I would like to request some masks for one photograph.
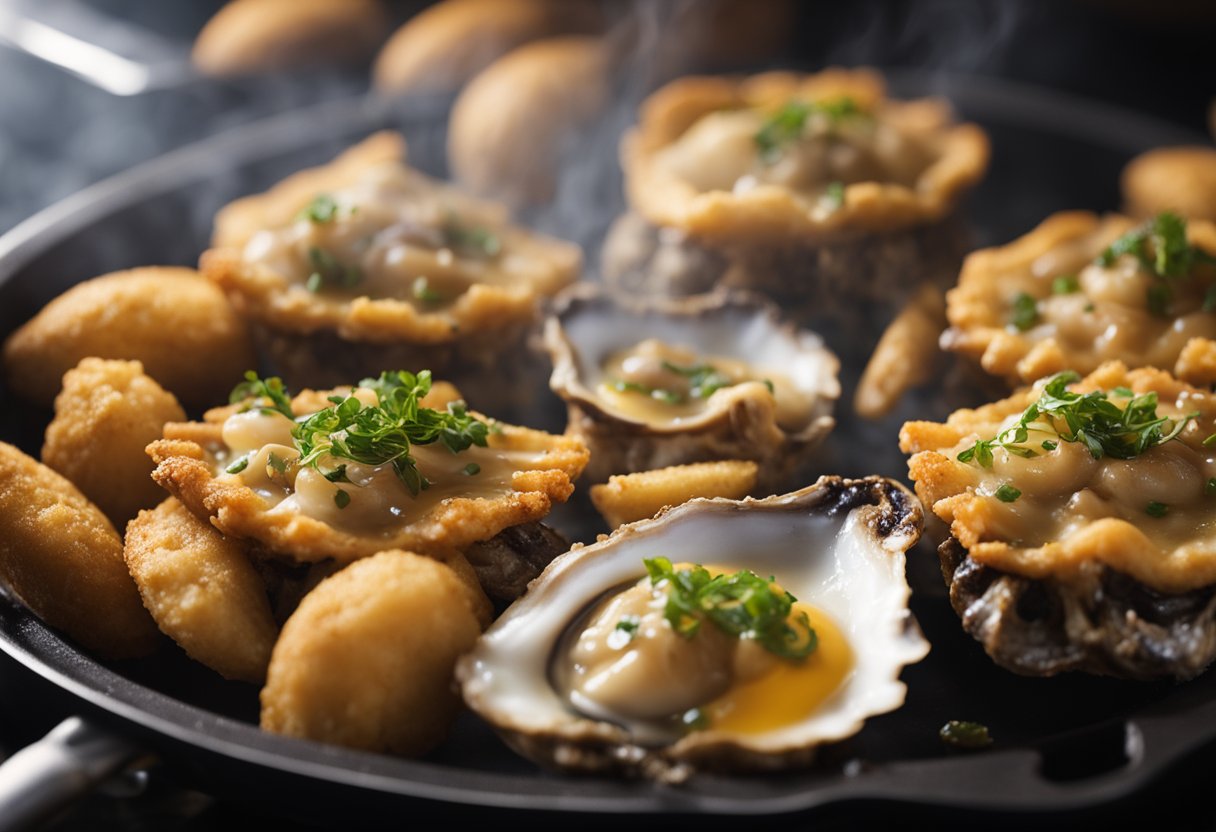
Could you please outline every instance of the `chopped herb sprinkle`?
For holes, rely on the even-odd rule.
[[[747,570],[713,576],[701,565],[675,570],[668,559],[660,557],[643,560],[653,586],[667,583],[667,598],[664,616],[678,634],[687,638],[695,636],[705,618],[724,632],[736,638],[750,637],[774,655],[793,660],[801,660],[817,649],[818,639],[804,611],[791,615],[794,596],[773,586],[773,579],[765,580]]]
[[[771,163],[779,158],[785,147],[797,141],[801,136],[808,120],[814,115],[821,115],[834,125],[847,119],[868,116],[851,97],[843,96],[816,102],[790,101],[767,118],[753,139],[762,160]]]
[[[1020,331],[1026,331],[1032,328],[1038,323],[1039,319],[1036,300],[1029,294],[1022,292],[1014,296],[1012,304],[1011,324]]]
[[[944,725],[939,731],[939,738],[946,744],[956,748],[972,750],[988,747],[993,743],[989,730],[985,725],[975,722],[951,720]]]
[[[1055,278],[1052,283],[1052,293],[1056,295],[1064,295],[1078,292],[1080,288],[1080,284],[1076,275],[1060,275]]]
[[[345,509],[349,504],[351,499],[349,493],[343,489],[340,488],[336,490],[334,497],[334,502],[339,509]]]
[[[305,219],[315,224],[325,224],[333,221],[337,217],[338,205],[331,195],[322,193],[317,195],[299,214],[299,219]]]
[[[363,279],[363,272],[358,266],[342,264],[332,253],[325,249],[314,246],[308,249],[309,260],[312,270],[305,283],[307,289],[315,294],[327,288],[351,288],[359,284]]]
[[[1080,379],[1077,373],[1067,371],[1055,375],[1046,382],[1039,400],[1025,409],[1018,422],[992,439],[979,441],[957,455],[957,460],[965,463],[974,462],[984,468],[993,467],[993,449],[1002,448],[1011,454],[1027,458],[1037,456],[1038,452],[1027,446],[1031,432],[1054,434],[1052,441],[1083,442],[1095,459],[1107,456],[1118,459],[1130,459],[1177,437],[1190,421],[1198,417],[1198,412],[1188,414],[1176,420],[1156,415],[1158,400],[1155,391],[1132,397],[1123,408],[1111,401],[1105,391],[1097,390],[1082,394],[1069,391],[1067,385]]]
[[[1159,518],[1166,516],[1169,510],[1168,505],[1157,501],[1150,501],[1145,508],[1145,512],[1150,516]]]
[[[995,492],[997,499],[1003,502],[1011,503],[1017,500],[1022,495],[1022,491],[1013,486],[1006,483],[1001,485]]]

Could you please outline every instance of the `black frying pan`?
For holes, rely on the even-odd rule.
[[[451,740],[425,761],[402,760],[265,734],[256,728],[256,689],[223,680],[174,651],[139,663],[104,665],[82,653],[11,600],[0,595],[0,650],[63,697],[65,707],[86,717],[85,725],[70,726],[27,758],[69,779],[43,781],[42,798],[66,793],[128,759],[136,747],[153,751],[193,785],[313,819],[329,811],[398,819],[419,802],[472,812],[489,808],[549,813],[714,814],[820,813],[828,806],[895,803],[963,810],[1056,811],[1109,805],[1138,793],[1216,738],[1216,676],[1209,674],[1184,685],[1133,683],[1080,676],[1023,680],[995,667],[961,628],[945,599],[934,555],[927,547],[912,553],[913,610],[934,649],[927,661],[904,671],[910,694],[902,710],[870,720],[858,736],[825,750],[814,769],[777,776],[738,778],[699,776],[681,787],[546,774],[514,756],[473,716],[459,722]],[[444,103],[418,102],[406,112],[369,100],[343,100],[270,119],[191,146],[108,180],[44,211],[0,239],[0,335],[7,334],[70,284],[108,271],[148,264],[193,264],[208,240],[213,211],[230,198],[259,189],[303,166],[318,163],[373,129],[388,125],[405,131],[415,165],[443,174]],[[1026,231],[1052,211],[1068,208],[1115,209],[1118,201],[1117,173],[1131,155],[1153,146],[1200,141],[1198,136],[1133,114],[1037,90],[989,81],[896,73],[892,83],[898,94],[947,93],[965,116],[980,122],[993,136],[993,168],[965,210],[980,244],[1000,243]],[[943,413],[905,411],[877,426],[841,425],[823,467],[836,473],[904,475],[904,461],[894,448],[899,421],[910,415],[934,419]],[[4,393],[0,436],[37,454],[48,413],[34,413]],[[937,727],[959,717],[989,724],[997,745],[981,754],[959,755],[937,741]],[[593,221],[590,244],[620,206],[619,202]],[[550,230],[562,228],[561,214],[538,217]],[[610,172],[616,163],[610,154],[599,162]]]

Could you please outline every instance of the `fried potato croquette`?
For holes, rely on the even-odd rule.
[[[1146,219],[1164,211],[1173,211],[1190,218],[1216,222],[1216,148],[1201,146],[1160,147],[1137,156],[1123,170],[1120,183],[1127,211],[1133,217]]]
[[[226,399],[233,381],[257,363],[250,336],[222,292],[192,269],[172,267],[147,267],[112,273],[81,283],[54,299],[33,318],[10,336],[2,350],[6,376],[12,390],[22,397],[48,407],[59,392],[63,374],[86,357],[141,360],[147,374],[189,406],[204,407]]]
[[[144,604],[162,631],[194,658],[227,678],[262,683],[278,632],[263,581],[249,559],[247,542],[226,537],[191,513],[177,499],[169,497],[154,509],[143,511],[128,525],[123,556]]]
[[[164,491],[150,478],[154,466],[144,449],[151,442],[160,438],[165,423],[183,421],[186,415],[175,398],[144,373],[141,362],[88,358],[64,375],[64,388],[55,399],[55,418],[47,428],[41,461],[72,481],[120,529],[142,509],[152,507],[165,497]]]
[[[607,483],[593,486],[590,492],[592,502],[610,528],[654,516],[662,507],[682,504],[696,497],[724,497],[730,499],[742,499],[755,489],[759,467],[754,461],[726,460],[675,466],[654,470],[610,477]]]
[[[214,76],[229,76],[319,65],[329,62],[353,62],[369,54],[383,36],[385,17],[383,9],[375,0],[231,0],[204,27],[197,38],[192,53],[193,64],[203,73]]]
[[[109,658],[134,658],[153,652],[159,639],[155,625],[140,602],[139,595],[122,559],[122,541],[102,512],[65,478],[7,443],[0,443],[0,580],[49,625],[64,632],[89,650]]]
[[[266,687],[261,692],[261,728],[273,732],[361,749],[418,756],[432,749],[443,739],[461,704],[451,685],[455,660],[470,649],[481,632],[470,589],[450,568],[430,558],[393,549],[359,561],[324,581],[306,597],[285,625],[272,654]]]

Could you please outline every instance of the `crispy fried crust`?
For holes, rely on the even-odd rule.
[[[1165,370],[1173,367],[1182,345],[1174,345],[1179,320],[1150,314],[1143,290],[1129,298],[1110,297],[1091,302],[1088,308],[1077,307],[1071,321],[1061,322],[1052,333],[1042,334],[1037,327],[1023,333],[1010,324],[1011,280],[1017,278],[1027,294],[1039,301],[1053,298],[1053,281],[1061,270],[1050,266],[1052,258],[1081,256],[1083,264],[1098,256],[1110,243],[1136,225],[1131,219],[1117,215],[1103,217],[1087,212],[1063,212],[1050,216],[1031,232],[1006,245],[977,251],[967,257],[957,286],[947,294],[947,315],[950,327],[941,338],[942,347],[979,362],[986,372],[1006,379],[1012,387],[1068,368],[1084,373],[1095,370],[1104,360],[1118,360],[1134,367],[1154,364]],[[1216,255],[1216,225],[1192,219],[1186,227],[1190,243]],[[1096,314],[1092,341],[1071,348],[1060,328],[1073,331],[1084,324],[1085,316]],[[1216,338],[1216,317],[1198,310],[1188,315],[1192,332]],[[1110,337],[1108,329],[1117,325],[1134,336]],[[1087,299],[1084,287],[1072,296],[1083,302]]]
[[[308,292],[300,275],[285,274],[259,262],[245,261],[242,249],[257,232],[288,227],[316,195],[348,187],[379,166],[405,164],[405,145],[400,135],[382,131],[348,150],[329,164],[299,172],[265,192],[232,202],[217,214],[213,245],[200,259],[200,270],[227,294],[241,314],[275,331],[300,334],[331,332],[348,341],[376,344],[443,344],[466,339],[470,334],[499,331],[535,319],[538,299],[553,294],[579,275],[582,254],[575,245],[537,235],[506,223],[506,212],[499,206],[477,200],[437,182],[430,185],[444,194],[445,203],[462,213],[491,219],[504,250],[528,257],[535,267],[511,283],[475,283],[453,302],[431,312],[405,299]]]
[[[961,410],[951,414],[946,423],[908,422],[900,432],[900,449],[912,455],[908,470],[921,500],[949,525],[951,532],[975,562],[1036,580],[1052,578],[1065,581],[1076,578],[1096,563],[1129,576],[1157,592],[1180,593],[1216,584],[1216,541],[1199,530],[1169,551],[1161,545],[1148,513],[1137,525],[1119,516],[1105,516],[1072,530],[1065,538],[1027,547],[1008,537],[1010,528],[1023,528],[1026,521],[1011,527],[1000,500],[977,491],[987,473],[977,465],[958,462],[956,455],[978,438],[991,438],[1007,425],[1008,418],[1017,415],[1040,397],[1040,388],[1028,388],[1006,399],[974,410]],[[1213,432],[1216,404],[1208,394],[1175,379],[1163,371],[1146,368],[1129,371],[1119,362],[1109,362],[1073,386],[1075,392],[1126,387],[1137,393],[1156,392],[1163,403],[1181,400],[1200,414],[1182,435],[1185,444],[1198,448],[1202,439]],[[1052,489],[1068,496],[1088,482],[1071,482],[1064,476],[1049,481]],[[1078,443],[1060,449],[1089,456]],[[1204,486],[1201,478],[1195,486],[1201,494]],[[1143,501],[1155,499],[1146,493]]]
[[[439,555],[490,538],[507,527],[542,519],[556,502],[564,502],[573,491],[573,483],[590,459],[586,447],[576,439],[498,423],[502,430],[489,435],[489,447],[506,451],[527,451],[544,453],[532,469],[513,473],[513,492],[494,498],[447,498],[416,520],[385,534],[361,536],[337,529],[322,521],[298,514],[270,513],[268,503],[244,484],[216,479],[203,444],[218,440],[225,409],[208,413],[208,423],[191,427],[166,425],[166,438],[149,444],[147,451],[157,465],[152,477],[200,517],[209,519],[222,533],[256,540],[270,550],[300,561],[319,561],[330,557],[345,563],[392,547]],[[317,393],[310,391],[295,400],[296,413],[314,412],[301,403],[315,403]],[[173,438],[192,434],[194,438]]]
[[[142,511],[128,526],[122,554],[145,606],[162,630],[193,658],[229,679],[262,683],[279,629],[273,617],[265,585],[249,559],[247,542],[225,536],[190,512],[177,500],[169,497],[154,509]]]
[[[740,500],[753,492],[757,482],[759,467],[756,462],[748,460],[722,460],[677,466],[610,477],[606,484],[592,486],[590,493],[593,504],[611,529],[622,525],[654,516],[665,507],[678,505],[697,497]]]
[[[990,149],[985,133],[975,124],[951,125],[948,108],[941,101],[926,99],[910,102],[887,101],[882,77],[871,70],[829,69],[813,75],[773,72],[742,79],[687,77],[669,84],[644,101],[638,127],[624,137],[621,157],[626,174],[626,188],[631,206],[654,224],[677,228],[707,241],[730,243],[839,240],[932,222],[945,217],[986,169]],[[820,100],[844,95],[933,148],[933,160],[911,188],[896,183],[858,182],[845,187],[843,206],[823,216],[783,186],[761,185],[742,193],[720,190],[702,192],[656,163],[656,154],[675,141],[703,115],[722,109],[751,108],[774,110],[793,99]]]
[[[285,625],[272,656],[267,683],[261,694],[261,728],[274,732],[357,748],[416,756],[427,752],[442,740],[460,705],[451,683],[455,659],[472,647],[481,631],[468,588],[449,568],[435,560],[409,552],[386,551],[352,564],[323,582],[307,595]]]
[[[148,443],[160,437],[165,423],[185,420],[185,414],[175,398],[144,373],[142,363],[88,358],[64,375],[64,386],[55,402],[56,416],[47,429],[42,454],[43,462],[69,479],[100,508],[117,528],[121,528],[142,509],[154,506],[163,498],[163,492],[150,477],[153,467],[144,450]]]
[[[142,603],[122,558],[122,542],[106,517],[65,478],[8,444],[0,442],[0,580],[49,625],[66,633],[86,648],[109,658],[130,658],[150,654],[157,646],[158,632]]]
[[[3,351],[6,376],[13,392],[48,407],[59,392],[62,375],[86,357],[141,360],[147,374],[189,406],[203,407],[225,398],[233,380],[256,363],[250,335],[224,295],[192,269],[169,267],[146,267],[108,274],[79,284],[56,298],[9,337]]]
[[[1136,157],[1125,168],[1121,176],[1121,188],[1128,213],[1138,218],[1149,218],[1163,211],[1173,211],[1193,218],[1216,222],[1216,149],[1209,146],[1180,146],[1155,149]]]

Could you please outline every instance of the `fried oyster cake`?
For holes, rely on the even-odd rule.
[[[1046,676],[1070,669],[1137,679],[1195,677],[1216,657],[1216,396],[1153,368],[1129,370],[1120,362],[1108,362],[1083,379],[1071,372],[1057,374],[994,404],[953,413],[945,423],[909,422],[899,436],[918,495],[951,530],[939,553],[952,604],[966,628],[997,663],[1017,673]]]
[[[1005,246],[977,251],[968,257],[956,288],[947,293],[949,328],[940,339],[943,347],[977,361],[985,371],[1017,386],[1069,368],[1087,374],[1106,361],[1119,360],[1130,366],[1154,366],[1185,374],[1187,367],[1176,365],[1193,338],[1216,339],[1216,225],[1165,212],[1141,223],[1119,215],[1098,216],[1087,212],[1065,212],[1051,216],[1030,233]]]
[[[295,174],[264,193],[240,199],[223,208],[216,217],[213,246],[201,259],[201,271],[227,293],[239,311],[252,321],[254,333],[274,368],[293,386],[329,387],[371,374],[386,366],[424,366],[476,393],[474,404],[490,411],[527,403],[525,377],[533,364],[526,353],[525,334],[539,320],[540,302],[578,277],[582,254],[577,246],[541,236],[509,223],[504,207],[472,198],[405,165],[405,144],[398,134],[379,132],[328,164]]]
[[[493,538],[505,529],[541,520],[555,503],[566,501],[590,455],[580,441],[489,420],[431,387],[430,373],[397,371],[324,393],[307,390],[291,400],[278,377],[264,380],[251,373],[234,394],[237,404],[207,412],[204,423],[167,424],[164,438],[147,447],[157,466],[152,477],[192,511],[227,535],[254,540],[272,555],[305,563],[331,558],[346,563],[393,547],[438,556]]]
[[[883,78],[871,70],[828,69],[817,74],[768,73],[744,79],[688,77],[664,86],[643,104],[639,124],[621,144],[628,200],[635,215],[621,219],[604,246],[604,274],[609,281],[636,291],[682,295],[724,285],[755,289],[774,296],[803,323],[814,323],[855,314],[857,302],[897,303],[924,279],[947,278],[963,257],[962,234],[947,220],[962,197],[987,169],[987,137],[977,125],[954,123],[948,105],[940,100],[895,101],[886,97]]]

